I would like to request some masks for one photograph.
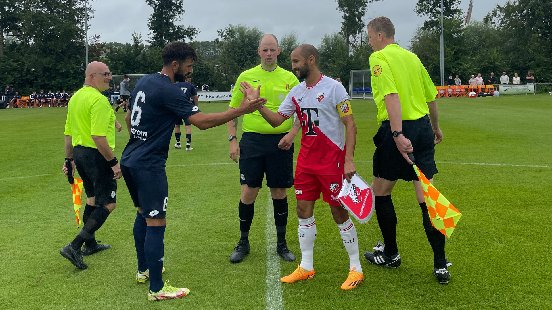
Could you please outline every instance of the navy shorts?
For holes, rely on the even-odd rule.
[[[389,121],[383,121],[373,140],[376,148],[373,158],[373,175],[390,181],[394,181],[398,179],[402,179],[407,181],[418,180],[413,168],[403,157],[398,150],[392,135]],[[429,180],[438,172],[435,162],[434,157],[435,150],[434,147],[434,135],[428,115],[416,120],[402,122],[402,128],[403,134],[411,141],[414,151],[415,163]]]
[[[240,184],[246,184],[252,188],[261,188],[264,175],[266,174],[267,184],[268,188],[290,188],[293,184],[293,159],[294,149],[293,144],[289,150],[283,150],[278,148],[278,143],[286,133],[278,134],[263,134],[248,132],[244,132],[239,143],[240,147],[240,157],[239,161],[240,175]]]
[[[83,182],[84,189],[87,197],[94,197],[96,206],[106,206],[107,204],[116,203],[116,199],[117,183],[114,177],[113,171],[106,160],[97,149],[83,146],[75,146],[73,152],[74,161],[78,172]]]
[[[185,124],[186,126],[190,126],[191,124],[187,118],[183,120],[181,119],[179,119],[176,123],[176,125],[181,125]]]
[[[166,173],[163,168],[156,170],[149,170],[141,168],[134,168],[121,165],[121,170],[131,197],[136,208],[141,209],[141,212],[145,218],[161,219],[165,218],[168,204],[168,185]]]

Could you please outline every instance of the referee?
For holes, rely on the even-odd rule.
[[[434,145],[441,142],[443,135],[439,127],[437,108],[435,100],[437,91],[424,66],[416,55],[402,48],[394,42],[395,27],[387,17],[378,17],[369,22],[368,27],[369,43],[374,51],[369,60],[372,74],[371,82],[377,109],[377,120],[381,125],[373,140],[376,148],[373,158],[373,189],[375,193],[375,205],[378,222],[385,244],[378,243],[374,248],[374,252],[366,252],[365,257],[370,263],[391,268],[400,267],[401,259],[398,250],[396,236],[397,219],[391,196],[392,190],[398,179],[413,181],[417,199],[422,213],[422,222],[428,240],[434,253],[434,275],[441,284],[449,283],[450,277],[445,256],[445,237],[436,229],[431,224],[420,184],[409,159],[409,154],[413,154],[417,165],[430,180],[437,172],[434,156]]]
[[[249,254],[250,248],[248,236],[254,215],[254,205],[265,174],[271,194],[274,210],[274,219],[277,235],[277,241],[276,252],[286,261],[294,261],[296,256],[288,249],[286,241],[286,232],[288,212],[287,189],[293,185],[293,140],[299,129],[299,124],[293,125],[293,120],[289,119],[275,129],[265,120],[259,112],[255,112],[244,115],[242,125],[243,134],[238,146],[237,137],[237,118],[227,123],[230,158],[237,162],[239,158],[241,193],[238,207],[240,231],[240,239],[229,259],[231,263],[239,263]],[[264,34],[259,42],[258,53],[261,59],[261,64],[242,72],[235,83],[230,104],[230,110],[238,107],[244,95],[240,91],[240,83],[245,81],[254,87],[260,86],[261,97],[267,99],[266,107],[273,111],[277,111],[281,103],[292,88],[300,83],[293,73],[282,68],[277,65],[277,58],[281,51],[276,37],[271,34]]]
[[[112,78],[112,74],[106,64],[95,61],[87,65],[84,86],[75,93],[69,101],[64,133],[65,137],[65,145],[66,163],[71,165],[73,169],[69,171],[64,164],[64,174],[73,173],[75,166],[82,180],[87,197],[83,218],[84,225],[82,229],[72,242],[60,250],[60,254],[67,259],[79,269],[86,269],[88,265],[84,263],[82,255],[89,255],[110,248],[108,244],[97,244],[94,234],[103,224],[109,215],[116,207],[116,192],[117,188],[116,179],[121,178],[121,171],[119,163],[113,153],[115,146],[115,129],[120,130],[120,125],[116,121],[114,112],[108,100],[101,92],[109,88],[109,84]]]

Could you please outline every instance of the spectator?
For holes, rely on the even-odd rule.
[[[477,83],[474,75],[471,75],[470,80],[469,78],[469,83],[470,87],[476,87]]]
[[[517,85],[519,85],[521,82],[520,78],[518,74],[519,73],[514,73],[514,77],[512,79],[512,84]]]
[[[447,85],[452,86],[450,85],[455,85],[455,79],[453,79],[452,74],[450,74],[447,81]]]
[[[458,86],[462,85],[460,84],[462,83],[460,77],[459,79],[459,75],[456,75],[455,79],[454,80],[454,84]]]
[[[510,79],[508,75],[507,76],[506,72],[503,72],[502,76],[500,78],[500,84],[508,84],[510,83]]]
[[[526,78],[526,82],[527,84],[531,84],[535,83],[535,78],[532,71],[528,71]]]
[[[481,73],[478,73],[477,77],[475,79],[476,85],[483,85],[484,83]]]
[[[494,72],[491,72],[489,77],[486,82],[486,84],[491,85],[497,84],[497,79],[495,75],[494,76]]]

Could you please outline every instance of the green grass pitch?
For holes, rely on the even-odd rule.
[[[134,283],[136,264],[132,233],[135,212],[123,181],[119,181],[118,206],[96,236],[114,248],[84,259],[90,268],[79,272],[57,252],[78,233],[73,218],[70,188],[61,172],[63,160],[63,128],[66,112],[65,108],[0,110],[0,299],[0,309],[141,309],[146,306],[153,309],[538,309],[552,309],[552,261],[552,198],[551,135],[552,95],[528,95],[493,98],[452,98],[439,100],[441,126],[445,138],[436,150],[439,172],[433,183],[464,215],[447,245],[447,257],[454,264],[450,269],[453,278],[447,286],[439,285],[432,276],[432,253],[425,236],[411,183],[399,182],[393,196],[399,221],[398,240],[403,263],[399,269],[389,270],[370,265],[361,257],[366,280],[357,290],[345,292],[338,289],[348,273],[348,259],[327,205],[318,202],[315,209],[318,233],[315,248],[315,278],[306,282],[281,286],[276,279],[294,270],[299,262],[287,263],[275,258],[275,235],[267,188],[263,187],[257,200],[251,235],[251,253],[242,264],[231,265],[227,259],[239,237],[237,206],[239,195],[238,166],[229,159],[225,126],[203,131],[193,129],[193,151],[175,150],[171,145],[167,167],[169,182],[168,226],[165,239],[165,278],[174,285],[190,287],[192,293],[184,299],[152,303],[146,299],[147,286]],[[372,137],[377,127],[373,100],[354,100],[353,105],[358,131],[355,159],[357,170],[366,180],[371,180]],[[381,238],[375,217],[365,225],[357,224],[361,254],[370,249]],[[300,260],[294,193],[289,190],[290,214],[288,228],[288,244]],[[224,111],[227,103],[204,103],[199,107],[205,112]],[[129,134],[124,130],[117,135],[116,153],[119,158]],[[123,122],[123,113],[116,115]]]

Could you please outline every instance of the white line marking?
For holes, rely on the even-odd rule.
[[[267,271],[266,278],[266,293],[265,297],[266,303],[266,309],[271,310],[283,310],[284,306],[280,278],[280,263],[279,256],[275,254],[276,235],[274,226],[273,207],[270,191],[268,191],[267,197],[267,207],[266,211],[267,213],[265,231]]]
[[[50,176],[52,174],[42,174],[40,175],[21,176],[13,177],[0,178],[0,181],[9,180],[22,179],[38,177],[46,176]]]
[[[470,162],[460,162],[440,161],[436,161],[436,163],[441,164],[464,165],[488,166],[505,167],[511,167],[534,168],[550,168],[550,165],[543,165],[521,164],[497,163]],[[232,163],[220,162],[213,162],[209,163],[182,164],[174,165],[167,165],[167,167],[179,167],[200,166],[207,166],[230,165],[234,165],[237,163],[231,162]],[[356,160],[356,162],[370,163],[371,161]]]
[[[436,161],[436,163],[443,164],[463,165],[467,165],[488,166],[493,166],[514,167],[535,168],[550,168],[550,166],[548,165],[539,165],[521,164],[517,164],[497,163],[480,163],[472,162],[474,163],[464,162],[454,162],[440,161]]]
[[[439,161],[435,162],[439,164],[464,165],[484,166],[505,167],[509,167],[532,168],[544,168],[548,169],[552,167],[549,165],[516,164],[502,163],[488,163],[466,162],[457,162]],[[237,164],[233,162],[212,162],[210,163],[195,163],[185,164],[167,165],[167,167],[179,167],[202,166],[214,166],[233,165]],[[41,174],[39,175],[18,176],[10,177],[0,178],[0,181],[7,181],[11,180],[33,178],[38,177],[49,176],[53,174]],[[355,162],[362,162],[364,163],[372,161],[364,161],[360,160]]]

